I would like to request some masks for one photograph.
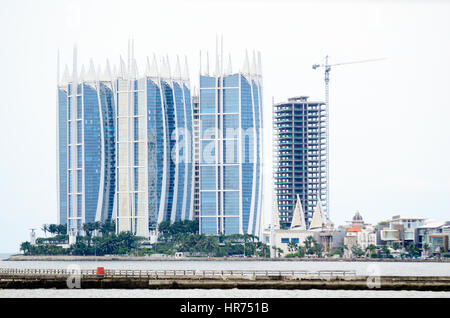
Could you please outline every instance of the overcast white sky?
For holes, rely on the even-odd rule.
[[[271,133],[272,97],[278,102],[292,96],[307,95],[316,100],[324,98],[323,71],[311,69],[312,64],[321,63],[328,53],[331,63],[386,57],[385,61],[335,67],[331,71],[330,94],[331,197],[330,216],[336,225],[344,224],[358,209],[367,222],[376,223],[397,214],[428,217],[443,221],[450,220],[450,97],[450,4],[443,1],[379,2],[237,1],[46,1],[2,0],[0,15],[0,150],[0,252],[17,252],[21,241],[29,240],[29,228],[40,228],[43,223],[56,223],[56,56],[60,48],[62,65],[71,64],[73,43],[78,43],[80,62],[87,64],[91,56],[95,63],[104,65],[106,58],[117,64],[120,55],[126,56],[128,38],[135,38],[135,54],[142,71],[145,55],[168,54],[173,63],[176,54],[187,55],[190,63],[191,86],[197,85],[199,50],[209,50],[213,56],[216,33],[224,35],[224,52],[232,54],[234,71],[240,66],[246,50],[261,50],[264,80],[265,160],[265,199],[271,198]],[[271,200],[266,200],[264,206],[266,224],[270,219]]]

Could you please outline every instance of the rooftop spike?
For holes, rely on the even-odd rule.
[[[120,58],[120,65],[119,76],[124,79],[128,78],[127,77],[127,68],[124,61],[123,60],[121,56]]]
[[[132,63],[132,74],[131,72],[132,78],[136,79],[139,78],[139,73],[136,59],[133,58]]]
[[[64,70],[63,75],[61,79],[59,84],[62,85],[66,85],[68,84],[70,80],[70,76],[69,69],[66,63]]]
[[[177,54],[176,61],[176,65],[174,73],[174,79],[179,80],[183,79],[182,78],[181,71],[181,69],[179,57]]]
[[[88,82],[95,81],[97,76],[96,75],[94,63],[92,59],[90,59],[90,62],[88,71],[85,77],[84,76],[84,80]]]
[[[104,81],[108,79],[104,79],[102,71],[101,66],[102,65],[98,64],[96,70],[96,81]]]
[[[254,50],[253,49],[252,59],[251,70],[251,74],[253,75],[257,75],[257,69],[256,58],[256,54]]]
[[[182,76],[183,80],[187,81],[188,82],[190,81],[188,65],[188,60],[186,55],[185,54],[185,58]]]
[[[167,72],[168,70],[168,78],[171,78],[172,76],[170,64],[169,57],[166,53]]]
[[[77,47],[75,43],[73,50],[73,65],[72,74],[73,78],[72,80],[74,87],[77,87],[78,81],[78,73],[77,56]]]
[[[258,51],[258,75],[262,77],[262,68],[261,57],[261,53],[262,52]]]
[[[60,53],[58,48],[57,53],[57,68],[56,81],[59,85],[60,79]]]
[[[79,78],[79,80],[78,78],[79,82],[83,82],[84,81],[85,73],[85,69],[84,64],[82,64],[80,73]]]
[[[249,74],[250,72],[249,59],[248,55],[248,51],[246,49],[246,52],[243,64],[241,71],[241,72],[245,74]]]
[[[108,59],[107,58],[106,65],[106,66],[104,74],[105,79],[110,80],[112,81],[113,79],[113,74],[111,72],[110,64]]]
[[[232,66],[231,53],[229,53],[228,65],[226,70],[226,74],[232,74]]]
[[[215,76],[219,76],[220,74],[220,63],[219,58],[218,37],[216,33],[216,50],[215,67]]]
[[[155,54],[153,54],[153,58],[152,63],[150,69],[150,76],[153,77],[159,77],[160,75],[159,69],[158,66],[157,59]]]
[[[205,75],[209,76],[209,54],[207,50],[206,55],[206,70]]]

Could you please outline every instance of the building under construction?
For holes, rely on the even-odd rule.
[[[328,217],[328,173],[327,162],[328,158],[327,139],[327,114],[326,103],[309,101],[307,96],[289,98],[287,102],[273,104],[274,150],[274,170],[275,208],[274,213],[278,213],[278,220],[282,228],[290,227],[298,197],[300,198],[307,228],[311,224],[313,215],[317,205],[321,206],[325,217]]]

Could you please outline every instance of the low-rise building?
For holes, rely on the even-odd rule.
[[[447,251],[449,250],[450,228],[450,221],[445,222],[430,222],[423,225],[415,229],[415,240],[417,247],[422,248],[425,256],[427,256],[431,253],[440,253],[442,250]]]
[[[392,247],[396,241],[400,246],[405,247],[411,242],[416,243],[415,238],[415,230],[420,227],[426,224],[428,220],[422,217],[409,217],[398,215],[391,217],[393,218],[385,222],[387,224],[383,227],[379,228],[379,245],[387,245],[390,247]]]
[[[344,257],[355,257],[352,248],[358,245],[361,250],[365,252],[367,248],[371,245],[376,246],[376,230],[372,225],[364,223],[363,219],[359,212],[357,211],[354,216],[350,225],[343,227],[346,233],[343,241],[345,246],[348,247],[344,251]]]

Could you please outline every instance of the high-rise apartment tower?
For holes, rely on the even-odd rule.
[[[272,212],[278,214],[279,222],[281,227],[290,226],[298,195],[300,199],[305,216],[305,220],[308,226],[319,201],[326,216],[328,215],[327,206],[327,184],[328,180],[326,163],[328,153],[326,139],[327,126],[326,121],[326,106],[324,102],[309,101],[307,96],[289,98],[287,102],[273,104],[274,152],[274,186],[277,211]]]

